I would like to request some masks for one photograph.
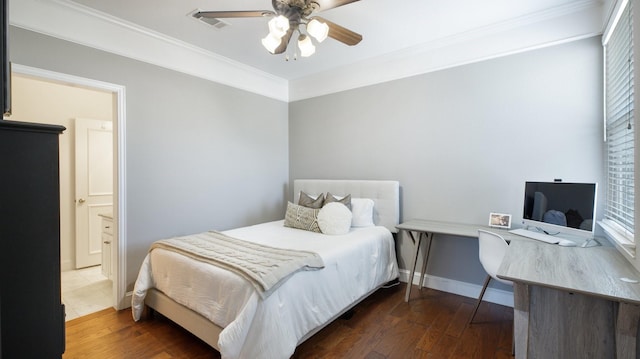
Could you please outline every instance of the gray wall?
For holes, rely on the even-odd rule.
[[[285,103],[123,57],[12,27],[10,33],[10,54],[12,62],[20,64],[126,86],[126,109],[127,265],[127,286],[130,291],[151,242],[164,237],[214,229],[220,230],[282,218],[285,206],[285,193],[288,180],[288,109]]]
[[[127,104],[127,283],[130,290],[151,241],[168,236],[212,229],[224,229],[282,218],[285,200],[289,197],[287,182],[296,178],[397,179],[401,182],[402,218],[425,218],[487,224],[489,212],[512,213],[515,223],[519,222],[524,180],[603,181],[601,54],[599,38],[593,38],[349,91],[288,104],[134,60],[12,27],[10,35],[12,62],[126,86]],[[477,259],[477,241],[444,236],[434,244],[428,273],[464,282],[480,284],[484,274]],[[411,248],[410,241],[402,237],[398,241],[401,268],[408,268]]]
[[[515,225],[520,223],[525,180],[595,181],[603,184],[602,101],[602,51],[598,37],[509,56],[381,84],[291,103],[289,107],[290,179],[302,178],[392,179],[401,181],[402,219],[420,218],[481,224],[487,224],[490,212],[511,213]],[[477,241],[463,238],[441,237],[433,245],[428,270],[428,274],[469,283],[481,284],[485,274],[479,263]],[[412,245],[408,238],[399,238],[400,267],[409,268]]]

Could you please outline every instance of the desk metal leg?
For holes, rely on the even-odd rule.
[[[416,242],[416,239],[411,231],[407,231],[411,238],[414,243],[415,249],[414,259],[413,262],[411,272],[410,270],[407,286],[405,297],[405,302],[409,302],[410,293],[412,285],[413,278],[415,274],[415,270],[417,262],[418,255],[419,253],[422,236],[419,235]]]
[[[430,252],[431,242],[432,244],[433,233],[427,233],[421,232],[418,234],[422,239],[422,236],[424,236],[428,239],[427,244],[426,253],[423,260],[423,263],[421,271],[420,281],[418,286],[420,291],[422,287],[424,282],[424,278],[426,273],[426,270]]]

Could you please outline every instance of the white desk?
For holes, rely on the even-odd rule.
[[[428,240],[423,262],[420,279],[418,286],[421,289],[425,274],[432,240],[435,234],[444,234],[464,237],[477,238],[479,229],[484,229],[502,235],[507,241],[516,236],[511,234],[506,230],[480,225],[445,222],[417,219],[413,219],[395,226],[400,230],[406,231],[411,238],[415,246],[415,250],[412,267],[409,277],[405,298],[408,303],[412,285],[411,284],[413,279],[421,245],[423,238]]]
[[[640,284],[623,282],[620,278],[640,279],[640,274],[612,246],[599,246],[586,248],[574,247],[563,247],[518,237],[511,242],[498,273],[498,277],[512,281],[514,285],[514,335],[516,358],[638,358],[636,344],[640,314]]]

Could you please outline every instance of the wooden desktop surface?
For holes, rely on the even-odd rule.
[[[403,230],[430,233],[446,234],[450,235],[474,238],[478,238],[478,230],[481,229],[487,230],[499,234],[508,241],[517,235],[510,234],[507,230],[499,228],[486,226],[487,225],[470,224],[438,221],[418,219],[411,219],[396,226],[396,228]]]
[[[573,247],[564,247],[519,237],[511,242],[508,250],[498,271],[498,277],[512,281],[526,284],[543,286],[570,292],[575,292],[621,302],[640,304],[640,283],[633,283],[625,282],[620,278],[626,278],[640,281],[640,274],[613,246]]]
[[[411,219],[396,226],[400,230],[428,233],[445,234],[473,238],[477,238],[479,229],[485,229],[501,235],[511,244],[498,271],[498,276],[507,280],[585,294],[628,303],[640,304],[640,283],[624,282],[621,278],[640,280],[640,273],[613,247],[608,244],[604,238],[599,241],[605,245],[586,247],[565,247],[546,243],[509,233],[508,230],[480,225],[417,219]]]

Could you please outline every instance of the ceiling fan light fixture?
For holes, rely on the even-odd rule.
[[[308,57],[314,54],[315,52],[315,47],[309,37],[305,35],[300,35],[298,39],[298,46],[300,50],[300,55],[303,57]]]
[[[319,16],[314,16],[315,12],[323,11],[352,3],[359,0],[271,0],[273,11],[269,10],[207,11],[195,10],[192,15],[194,18],[218,20],[222,18],[269,18],[262,21],[264,27],[264,21],[268,22],[269,33],[260,40],[265,49],[272,54],[281,54],[286,53],[286,60],[293,54],[294,61],[298,56],[309,57],[315,53],[317,45],[329,37],[348,46],[354,46],[362,40],[363,36]],[[297,47],[291,43],[297,34],[298,40]]]
[[[318,42],[322,42],[327,38],[329,30],[329,26],[325,23],[321,22],[316,19],[313,19],[306,25],[307,33],[315,38]]]
[[[268,51],[273,54],[275,50],[280,46],[282,39],[275,36],[270,32],[270,33],[261,40],[262,44],[267,50]]]
[[[275,17],[268,22],[269,30],[271,35],[280,39],[286,34],[290,26],[288,18],[282,15],[278,15],[280,16]]]

